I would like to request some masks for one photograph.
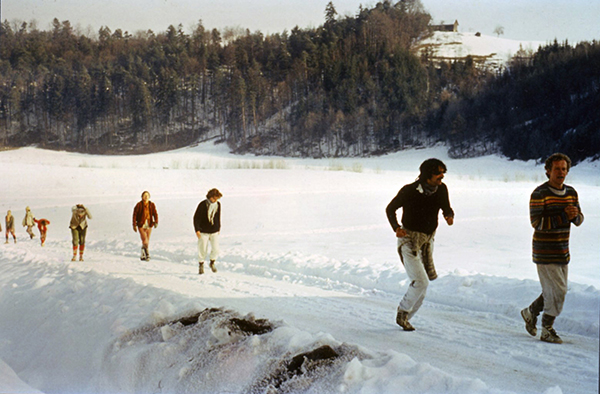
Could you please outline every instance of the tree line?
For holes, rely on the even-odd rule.
[[[513,160],[543,159],[553,152],[561,151],[567,154],[576,162],[589,158],[600,159],[600,68],[600,43],[595,40],[591,42],[582,42],[572,46],[567,42],[560,44],[556,41],[540,48],[532,54],[516,53],[505,71],[491,79],[473,95],[463,93],[459,99],[450,103],[436,115],[440,121],[433,127],[442,132],[442,138],[450,144],[452,152],[459,156],[476,153],[479,148],[490,146]]]
[[[266,35],[238,28],[206,29],[200,20],[191,33],[184,32],[182,26],[169,26],[165,32],[125,32],[102,27],[95,38],[77,33],[68,21],[54,20],[49,32],[24,23],[16,26],[5,21],[0,27],[0,143],[10,147],[36,143],[45,147],[102,153],[151,151],[183,146],[205,138],[218,137],[235,152],[321,157],[379,154],[403,148],[446,142],[456,157],[497,152],[519,159],[539,158],[555,148],[576,150],[575,160],[598,155],[598,114],[589,110],[598,100],[598,64],[599,48],[596,42],[571,45],[555,43],[527,56],[516,56],[503,73],[489,71],[471,58],[439,63],[429,58],[427,51],[415,52],[415,45],[430,33],[431,18],[418,0],[403,0],[395,3],[385,0],[368,9],[361,6],[353,16],[338,16],[333,3],[327,5],[322,26]]]

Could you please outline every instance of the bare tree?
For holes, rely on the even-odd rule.
[[[499,38],[499,36],[504,34],[504,27],[499,25],[494,29],[494,34],[496,34]]]

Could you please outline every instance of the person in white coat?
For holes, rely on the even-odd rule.
[[[35,226],[35,218],[29,206],[27,206],[26,209],[26,213],[24,218],[22,222],[23,227],[24,227],[28,228],[26,230],[30,237],[30,239],[34,239],[35,235],[33,231],[33,227]]]

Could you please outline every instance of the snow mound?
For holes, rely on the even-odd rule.
[[[100,382],[98,390],[108,392],[152,392],[158,389],[167,392],[185,393],[189,392],[288,393],[323,393],[346,392],[397,392],[400,387],[410,387],[413,393],[453,393],[490,392],[481,381],[455,378],[426,364],[420,364],[403,355],[370,353],[354,345],[339,342],[328,335],[315,337],[281,323],[272,323],[265,319],[257,319],[252,315],[242,317],[236,312],[219,308],[210,308],[158,324],[135,329],[114,341],[105,353],[102,372],[96,379]]]

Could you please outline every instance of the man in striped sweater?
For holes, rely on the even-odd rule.
[[[545,161],[546,174],[549,180],[535,189],[530,197],[530,219],[534,230],[532,247],[533,261],[536,265],[543,293],[528,307],[520,312],[525,322],[527,332],[533,336],[537,336],[537,317],[543,310],[541,341],[553,343],[562,343],[562,339],[557,334],[553,327],[554,320],[561,313],[567,291],[568,265],[570,260],[569,245],[570,228],[572,223],[579,227],[584,219],[580,207],[577,193],[573,187],[564,184],[565,179],[571,167],[570,157],[556,152]]]

